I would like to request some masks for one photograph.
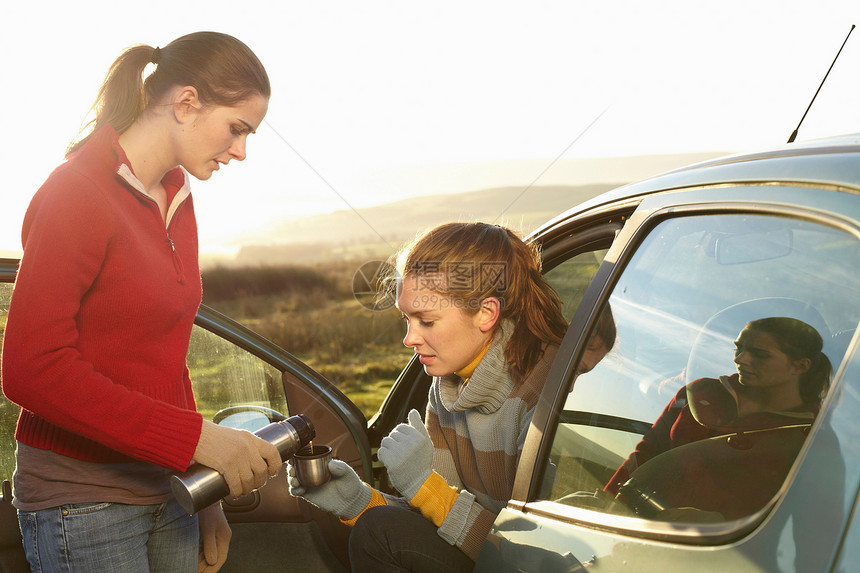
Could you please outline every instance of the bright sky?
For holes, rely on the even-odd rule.
[[[186,32],[208,29],[231,33],[246,42],[266,65],[274,91],[265,125],[249,140],[249,158],[219,171],[209,181],[193,183],[203,252],[234,248],[231,237],[271,222],[309,214],[377,204],[417,194],[474,190],[440,175],[432,187],[423,180],[429,167],[445,174],[445,165],[482,161],[540,159],[549,167],[555,159],[716,151],[740,151],[784,143],[796,126],[851,27],[860,21],[860,2],[847,1],[726,0],[722,2],[607,0],[601,2],[480,0],[384,1],[211,0],[204,3],[151,0],[136,4],[133,12],[114,1],[92,0],[58,3],[35,0],[4,6],[0,103],[7,137],[0,139],[0,165],[3,175],[0,211],[0,252],[20,250],[20,223],[31,195],[62,158],[66,146],[76,134],[108,67],[124,47],[138,43],[162,46]],[[799,140],[860,131],[860,32],[854,31],[800,130]],[[498,178],[488,169],[484,180],[469,186],[529,185],[540,172]],[[581,182],[555,178],[551,166],[536,184]]]

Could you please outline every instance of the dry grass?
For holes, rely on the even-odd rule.
[[[372,311],[365,308],[352,296],[352,276],[361,263],[341,262],[301,267],[292,266],[236,269],[216,269],[204,273],[204,302],[244,324],[301,359],[336,385],[369,417],[377,410],[393,382],[413,352],[401,345],[404,329],[398,310]]]

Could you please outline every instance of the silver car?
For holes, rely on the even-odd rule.
[[[537,408],[521,458],[510,502],[497,518],[475,571],[492,571],[856,571],[860,566],[860,528],[855,509],[860,481],[860,359],[855,352],[860,311],[860,135],[706,162],[616,190],[579,206],[540,229],[533,238],[543,247],[546,276],[563,293],[581,258],[603,260],[584,293],[570,292],[572,321]],[[710,437],[667,449],[638,466],[619,491],[608,484],[680,389],[697,380],[734,374],[734,341],[747,322],[764,317],[788,317],[801,320],[818,330],[835,376],[815,415],[761,427],[714,424]],[[616,346],[592,371],[576,376],[598,314],[609,306],[617,326]],[[716,408],[722,399],[715,394],[706,404]]]

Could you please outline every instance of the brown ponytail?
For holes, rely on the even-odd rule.
[[[557,293],[545,280],[541,272],[541,259],[536,248],[523,242],[514,232],[503,227],[481,223],[448,223],[434,228],[405,248],[396,256],[395,267],[399,277],[440,273],[447,278],[438,285],[441,294],[453,297],[464,311],[473,314],[478,311],[481,301],[489,297],[497,297],[501,304],[500,320],[511,319],[516,327],[505,350],[505,359],[519,375],[526,376],[539,360],[545,343],[560,343],[568,325],[561,312],[562,303]]]
[[[140,45],[126,49],[112,64],[92,106],[95,117],[83,129],[91,128],[88,135],[70,145],[66,155],[81,147],[92,132],[109,123],[120,134],[127,130],[148,106],[160,101],[173,86],[194,86],[203,104],[234,106],[257,94],[269,99],[271,92],[270,82],[264,67],[256,56],[244,43],[229,35],[215,32],[196,32],[179,38],[162,48]],[[143,74],[148,63],[156,63],[156,68],[144,81]]]

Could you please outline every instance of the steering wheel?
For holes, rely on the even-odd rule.
[[[261,406],[253,405],[240,405],[236,406],[231,406],[218,411],[213,417],[213,422],[217,424],[240,429],[245,429],[253,432],[272,422],[283,421],[289,419],[285,415],[273,409]]]
[[[723,520],[732,520],[747,516],[764,507],[778,492],[806,438],[809,424],[801,424],[720,436],[698,441],[666,451],[646,462],[632,473],[629,481],[619,489],[616,500],[641,517],[659,519],[668,515],[666,511],[675,508],[691,508],[705,512],[722,514]]]

